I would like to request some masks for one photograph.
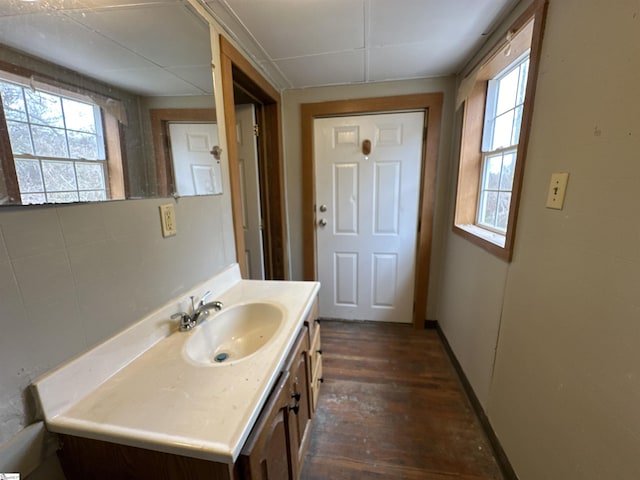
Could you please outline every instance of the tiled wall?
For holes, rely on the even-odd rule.
[[[33,379],[117,332],[234,262],[235,254],[229,200],[226,195],[179,199],[136,200],[66,206],[14,207],[0,209],[0,445],[10,439],[33,421],[34,412],[26,388]],[[168,238],[162,238],[158,205],[170,202],[175,204],[178,235]]]

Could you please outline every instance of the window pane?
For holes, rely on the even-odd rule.
[[[33,150],[31,140],[28,124],[11,121],[7,121],[7,125],[13,154],[33,154]]]
[[[23,205],[32,204],[41,204],[46,203],[46,197],[44,193],[34,194],[22,194],[21,192],[21,202]]]
[[[514,111],[514,123],[512,132],[511,145],[517,145],[519,142],[519,140],[523,110],[523,106],[518,106]]]
[[[498,89],[497,100],[496,115],[499,115],[511,109],[513,109],[516,104],[516,100],[519,84],[519,75],[520,69],[516,68],[500,80]]]
[[[22,90],[22,87],[10,83],[0,82],[0,93],[2,97],[3,107],[7,120],[12,120],[27,121],[27,117]]]
[[[502,165],[502,160],[501,155],[496,155],[492,156],[486,157],[485,161],[484,182],[484,189],[494,190],[498,190],[500,185],[500,177]]]
[[[80,191],[79,194],[80,201],[102,201],[106,200],[106,192],[102,190],[98,191]]]
[[[60,97],[42,92],[34,92],[30,90],[24,89],[30,121],[37,124],[63,128],[64,126]]]
[[[517,100],[517,105],[523,105],[525,98],[527,81],[528,77],[529,63],[529,57],[520,65],[520,74],[518,91]]]
[[[496,118],[494,125],[492,150],[494,150],[512,145],[511,140],[512,136],[514,112],[511,110]]]
[[[94,107],[88,104],[68,99],[63,99],[63,105],[66,128],[72,130],[91,133],[96,133],[96,129],[94,111]]]
[[[101,190],[105,188],[104,173],[103,166],[100,164],[95,164],[77,163],[76,168],[78,187],[79,190]]]
[[[515,163],[516,157],[515,153],[506,153],[503,155],[502,168],[502,173],[500,183],[500,190],[507,191],[511,191],[512,189],[515,167]]]
[[[506,231],[507,226],[508,222],[509,210],[511,198],[511,193],[507,192],[500,192],[498,198],[497,205],[497,209],[496,222],[495,224],[496,228],[501,230]]]
[[[99,157],[98,153],[97,138],[96,136],[91,134],[73,131],[68,131],[69,152],[71,158],[80,158],[93,160],[97,160]]]
[[[482,209],[480,213],[480,223],[489,226],[495,226],[498,197],[498,192],[485,192],[481,203]]]
[[[42,156],[65,157],[69,157],[64,129],[60,129],[34,125],[32,128],[33,141],[36,155]]]
[[[28,193],[33,192],[43,192],[44,188],[40,164],[38,160],[26,159],[15,159],[16,172],[18,180],[20,192],[24,192]]]
[[[52,203],[66,203],[75,202],[79,201],[79,197],[78,192],[56,192],[47,194],[48,201]]]
[[[56,191],[73,191],[77,190],[74,165],[70,162],[60,161],[55,161],[43,160],[42,164],[44,180],[47,192]],[[51,195],[47,195],[51,199]]]

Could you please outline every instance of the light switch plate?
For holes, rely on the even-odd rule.
[[[160,211],[162,231],[163,237],[172,236],[177,234],[177,230],[175,218],[175,213],[173,204],[166,204],[159,207]]]
[[[547,199],[546,207],[559,210],[563,208],[569,173],[565,172],[560,173],[552,173]]]

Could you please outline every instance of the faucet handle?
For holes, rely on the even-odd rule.
[[[184,331],[190,330],[194,326],[191,318],[189,314],[185,312],[179,312],[171,315],[170,319],[175,319],[180,318],[179,330]]]
[[[212,292],[210,290],[206,292],[202,295],[202,296],[199,303],[200,306],[204,305],[205,303],[206,298],[210,296]]]

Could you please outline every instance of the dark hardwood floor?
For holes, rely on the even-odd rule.
[[[405,325],[322,321],[323,382],[308,453],[302,471],[302,480],[384,479],[473,480],[502,479],[492,451],[443,347],[436,330],[417,330]]]

